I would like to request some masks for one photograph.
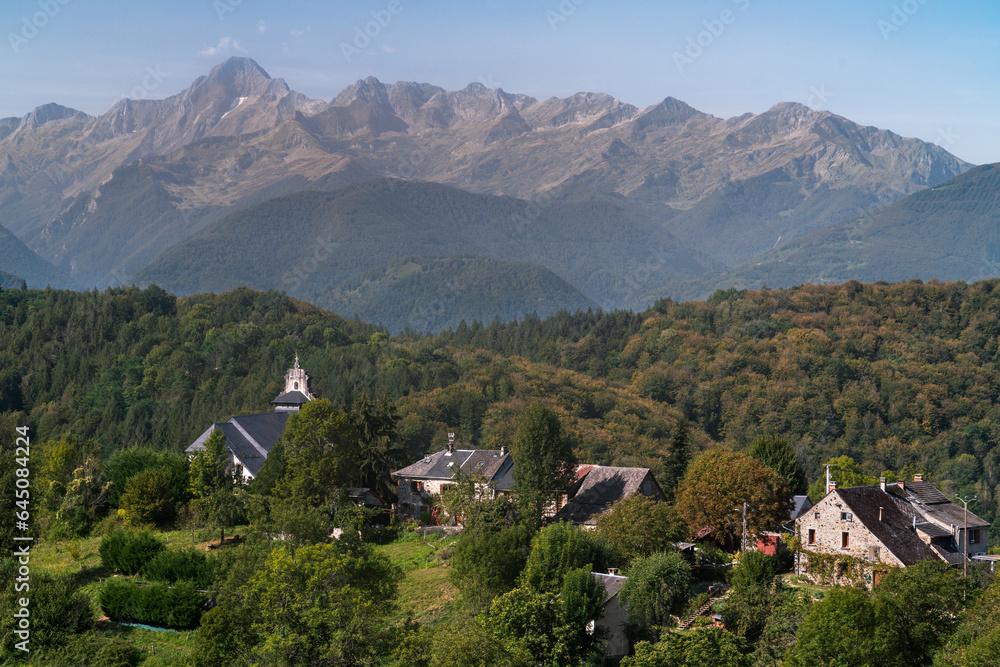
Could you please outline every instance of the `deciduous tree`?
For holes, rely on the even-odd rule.
[[[718,449],[703,454],[692,464],[678,489],[677,508],[693,534],[708,526],[723,536],[736,537],[741,535],[743,518],[741,513],[743,502],[747,503],[747,528],[750,535],[766,530],[772,530],[789,518],[791,496],[784,479],[776,472],[752,457],[729,451]]]
[[[624,568],[634,559],[673,549],[676,542],[683,539],[687,532],[687,527],[674,506],[668,503],[656,501],[641,494],[634,494],[629,497],[615,502],[610,510],[597,518],[597,533],[609,547],[613,548],[615,561]]]

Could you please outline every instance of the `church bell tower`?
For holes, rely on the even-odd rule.
[[[285,385],[284,392],[272,401],[276,411],[285,410],[298,411],[303,404],[315,398],[308,389],[309,377],[299,364],[298,356],[296,355],[294,366],[288,372],[285,377]]]

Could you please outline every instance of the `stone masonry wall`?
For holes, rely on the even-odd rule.
[[[826,496],[796,521],[804,553],[800,554],[798,574],[807,574],[808,552],[837,555],[849,556],[873,565],[879,563],[895,566],[903,565],[856,517],[844,518],[843,513],[853,514],[850,508],[834,490]],[[848,533],[848,546],[844,549],[842,541],[844,532]],[[810,529],[814,530],[814,541],[810,544],[809,537]],[[837,583],[836,577],[833,582],[826,583]]]

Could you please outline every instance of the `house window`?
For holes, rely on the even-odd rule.
[[[842,512],[841,515],[841,520],[844,521],[853,521],[853,515],[852,513]]]
[[[808,544],[815,544],[815,529],[809,529],[808,532]]]
[[[814,514],[814,518],[817,520],[821,519],[820,518],[820,514],[819,512],[815,512]]]
[[[842,548],[846,549],[847,548],[849,547],[849,532],[842,532]]]
[[[644,496],[651,496],[651,482],[647,479],[642,482],[642,492]]]
[[[415,493],[419,493],[423,492],[424,488],[423,482],[419,481],[411,481],[411,492]]]
[[[978,543],[979,539],[979,529],[974,530],[970,531],[969,542],[970,544],[974,544]]]

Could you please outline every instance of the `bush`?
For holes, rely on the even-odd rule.
[[[170,588],[163,584],[155,584],[147,586],[137,586],[132,580],[117,578],[108,581],[101,590],[99,597],[102,611],[115,621],[136,622],[161,627],[188,629],[196,627],[200,620],[205,600],[203,596],[197,592],[191,582],[181,582]]]
[[[752,586],[769,586],[773,581],[776,574],[777,563],[775,558],[758,551],[748,551],[742,555],[741,559],[732,576],[732,581],[734,589],[743,590]]]
[[[208,557],[205,553],[191,549],[176,551],[164,549],[146,563],[141,572],[144,577],[151,580],[172,584],[181,581],[190,581],[198,588],[207,589],[214,583],[218,568],[218,559]]]
[[[102,539],[99,549],[102,565],[106,570],[123,574],[132,575],[139,573],[150,560],[165,548],[163,543],[146,531],[137,533],[122,529],[115,529]]]

